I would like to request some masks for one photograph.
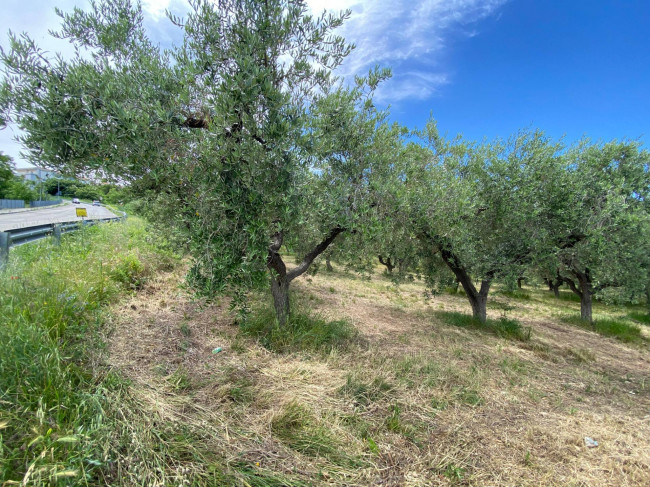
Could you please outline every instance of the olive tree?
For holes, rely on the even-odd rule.
[[[543,237],[541,228],[536,223],[542,212],[538,181],[544,178],[545,167],[555,159],[559,148],[538,132],[522,132],[506,142],[476,144],[467,142],[459,137],[449,142],[439,135],[435,123],[431,122],[422,135],[426,137],[427,147],[415,147],[407,161],[403,172],[394,183],[401,194],[403,221],[417,232],[425,255],[438,255],[453,273],[467,295],[475,318],[484,322],[487,315],[487,300],[490,289],[496,279],[517,279],[532,261],[535,240]]]
[[[130,183],[147,202],[147,211],[169,224],[189,248],[195,261],[188,277],[199,290],[208,294],[230,290],[242,301],[244,290],[270,280],[279,321],[284,322],[289,311],[288,287],[339,234],[349,229],[366,207],[361,197],[367,188],[368,145],[375,145],[373,132],[383,117],[372,105],[371,91],[387,73],[375,71],[348,90],[339,86],[331,73],[352,49],[341,37],[331,34],[350,14],[311,16],[302,0],[218,0],[193,0],[187,19],[169,17],[184,33],[183,44],[164,51],[147,39],[140,7],[127,0],[92,2],[90,11],[59,12],[63,26],[56,35],[73,43],[79,52],[72,60],[48,57],[28,36],[11,36],[11,49],[0,54],[5,74],[0,100],[3,120],[16,123],[26,132],[21,141],[31,157],[65,173],[91,172]],[[288,237],[297,238],[300,232],[314,243],[297,267],[288,271],[279,253]]]
[[[557,280],[563,282],[581,299],[581,319],[592,322],[592,300],[595,295],[617,297],[624,300],[636,300],[645,293],[647,286],[647,271],[650,261],[650,206],[648,199],[650,192],[650,154],[634,142],[612,142],[604,144],[593,144],[583,141],[565,153],[560,172],[548,177],[557,179],[554,189],[549,189],[548,215],[539,225],[548,225],[545,249],[540,249],[540,254],[552,257],[556,271]]]

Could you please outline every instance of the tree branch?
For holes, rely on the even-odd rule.
[[[282,245],[283,239],[283,233],[280,231],[276,232],[270,245],[269,246],[269,254],[267,258],[267,267],[276,271],[281,278],[285,278],[287,274],[286,266],[281,257],[279,251]]]
[[[328,246],[332,243],[339,234],[344,232],[347,230],[342,227],[336,227],[330,231],[329,235],[310,252],[307,254],[299,265],[287,273],[288,282],[305,273],[316,257],[326,250]]]
[[[182,121],[181,126],[189,128],[194,128],[207,129],[209,124],[207,120],[203,118],[199,118],[191,116]]]
[[[568,285],[571,290],[571,291],[580,296],[581,296],[581,292],[580,291],[573,280],[562,276],[561,280]],[[558,277],[560,280],[559,276]]]

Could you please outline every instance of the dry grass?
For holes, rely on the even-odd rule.
[[[182,271],[151,280],[140,293],[114,311],[114,330],[110,342],[110,363],[130,378],[142,407],[178,425],[188,424],[204,432],[204,442],[228,465],[244,465],[307,485],[371,486],[489,485],[628,486],[650,485],[650,361],[646,345],[628,345],[564,323],[557,318],[560,312],[576,312],[578,303],[550,300],[543,291],[530,289],[531,299],[519,301],[499,296],[491,300],[510,305],[506,315],[533,329],[530,342],[518,342],[441,323],[434,314],[439,310],[469,312],[464,296],[441,295],[426,303],[421,283],[408,283],[397,288],[379,274],[368,281],[343,273],[323,273],[297,282],[295,298],[334,319],[350,318],[364,339],[352,349],[323,356],[305,353],[273,354],[239,333],[225,305],[195,301],[177,287]],[[195,459],[187,459],[170,468],[175,473],[205,468]],[[598,448],[586,448],[584,436],[595,438]],[[489,312],[494,319],[503,315],[503,309]],[[601,306],[596,313],[611,312]]]

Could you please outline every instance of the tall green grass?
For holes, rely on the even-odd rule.
[[[639,343],[648,342],[642,333],[639,325],[624,317],[618,318],[595,318],[592,323],[581,320],[579,316],[575,315],[564,315],[560,318],[566,323],[576,325],[583,328],[595,331],[601,335],[615,338],[623,342],[630,343]]]
[[[628,317],[635,321],[639,322],[646,325],[650,325],[650,312],[645,312],[645,313],[637,311],[636,311],[628,313]]]
[[[259,304],[241,325],[241,331],[243,335],[255,337],[264,347],[276,352],[285,353],[300,351],[323,352],[329,352],[334,349],[342,350],[347,348],[358,338],[358,331],[347,320],[340,320],[330,321],[322,316],[299,307],[294,308],[284,326],[278,326],[274,309],[271,305]]]
[[[522,327],[518,321],[502,317],[498,319],[488,319],[484,324],[470,315],[457,312],[450,312],[438,311],[435,314],[440,320],[449,325],[466,328],[470,328],[479,330],[493,334],[503,338],[525,341],[530,340],[531,330],[529,327]]]
[[[108,399],[102,376],[97,374],[94,365],[102,353],[103,345],[100,335],[104,306],[143,282],[160,267],[174,265],[175,257],[159,240],[151,238],[142,222],[136,219],[124,224],[117,223],[84,229],[64,237],[61,246],[57,247],[47,240],[12,249],[10,262],[0,274],[0,447],[0,482],[22,481],[28,484],[83,484],[96,478],[109,461],[103,447],[97,440],[105,426]]]
[[[223,448],[217,427],[206,432],[206,425],[171,421],[160,408],[148,409],[142,395],[148,393],[135,387],[104,365],[106,306],[139,289],[157,272],[174,268],[180,262],[165,242],[140,220],[134,217],[126,222],[92,227],[64,237],[60,248],[44,241],[12,249],[10,263],[0,274],[0,485],[99,485],[132,486],[155,485],[238,486],[270,487],[307,485],[294,475],[276,473],[246,461],[228,462],[229,451]],[[183,402],[186,397],[169,398]]]

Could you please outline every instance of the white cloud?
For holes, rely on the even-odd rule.
[[[145,12],[149,13],[152,17],[157,18],[162,18],[165,14],[165,10],[168,9],[171,2],[171,0],[142,0],[142,7]]]
[[[345,76],[364,74],[377,64],[393,68],[394,78],[387,83],[380,94],[388,101],[396,102],[405,99],[425,99],[436,93],[442,85],[450,82],[450,74],[444,63],[445,51],[453,35],[475,36],[479,33],[474,24],[492,14],[508,0],[416,0],[409,2],[390,0],[306,0],[314,14],[326,9],[337,11],[347,9],[352,11],[351,18],[341,27],[341,32],[349,42],[353,42],[357,47],[341,68],[341,73]]]
[[[454,81],[444,61],[444,55],[453,35],[475,36],[480,30],[476,23],[497,11],[507,0],[413,0],[409,2],[393,0],[307,0],[307,4],[317,14],[326,9],[336,11],[348,9],[352,11],[351,17],[340,30],[347,40],[356,44],[356,49],[342,67],[341,75],[365,74],[377,64],[393,68],[393,78],[381,87],[376,97],[382,102],[393,103],[408,99],[424,100],[436,94],[443,85]],[[0,46],[7,47],[6,29],[11,29],[17,33],[25,31],[39,44],[51,52],[72,53],[69,43],[51,38],[47,33],[49,29],[58,29],[60,21],[53,11],[56,5],[64,11],[71,11],[74,6],[88,8],[89,0],[3,0],[3,20],[0,33]],[[180,33],[164,19],[166,9],[182,15],[188,11],[188,0],[143,0],[145,22],[153,37],[164,46],[169,45]],[[0,131],[0,150],[13,156],[20,164],[19,145],[11,140],[10,128]]]

